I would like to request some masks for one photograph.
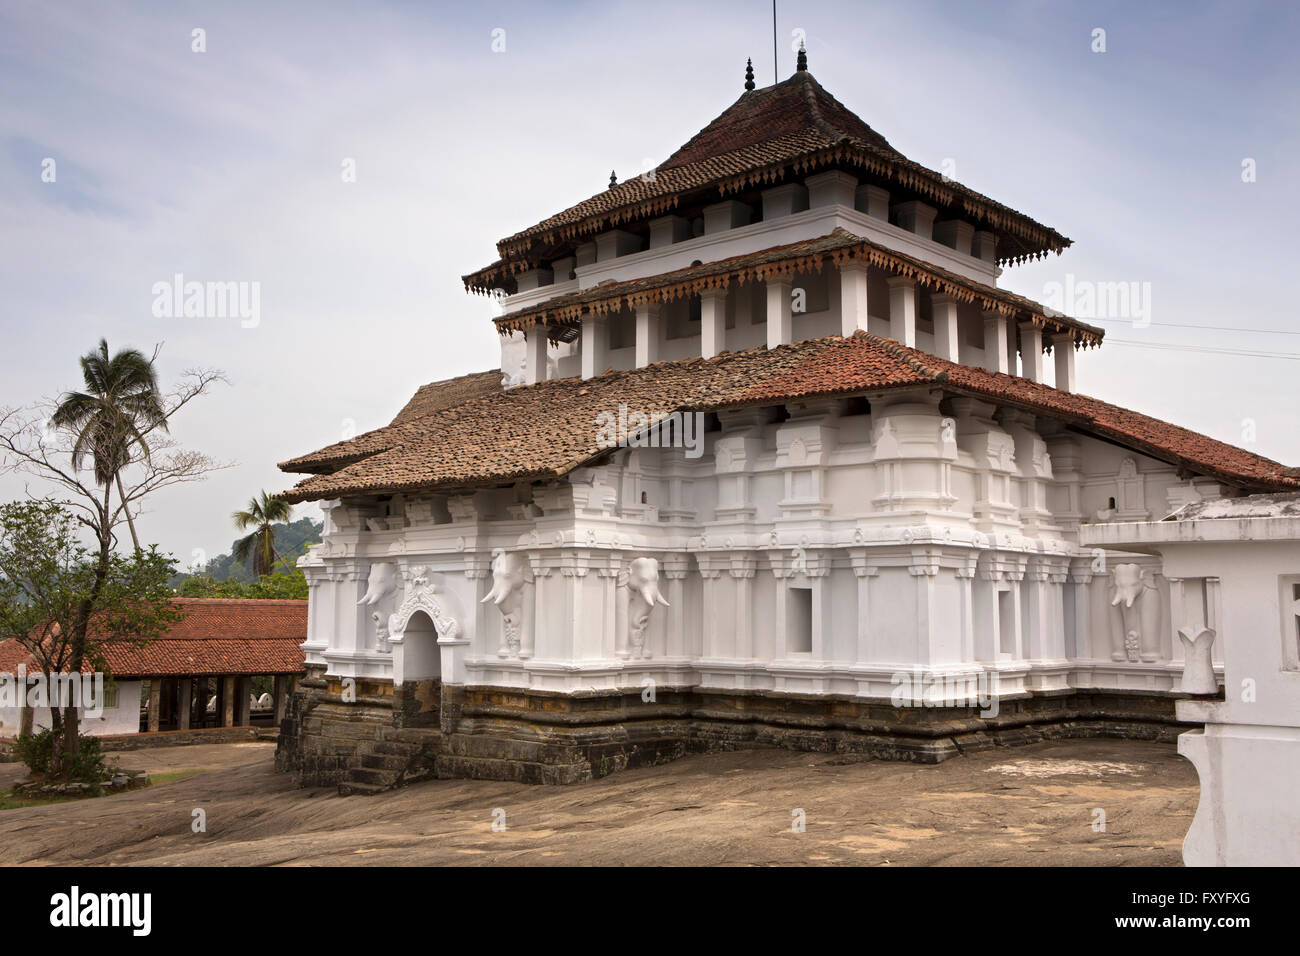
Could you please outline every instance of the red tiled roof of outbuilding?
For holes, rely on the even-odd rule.
[[[294,674],[303,672],[305,658],[301,646],[307,635],[307,601],[217,598],[213,599],[179,598],[174,601],[187,615],[173,626],[166,636],[140,646],[128,641],[110,641],[103,644],[104,657],[110,672],[116,677],[247,675]],[[21,663],[33,674],[40,666],[26,648],[13,639],[0,642],[0,672],[13,673]]]

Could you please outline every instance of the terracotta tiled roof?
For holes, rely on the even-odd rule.
[[[199,641],[162,639],[153,642],[142,648],[129,645],[110,645],[104,654],[114,677],[249,675],[296,674],[304,672],[304,653],[300,646],[305,636],[297,641],[274,638],[249,640],[233,639],[214,639]]]
[[[666,301],[747,281],[761,281],[774,277],[788,277],[797,272],[819,271],[828,263],[861,262],[911,277],[932,290],[954,296],[963,301],[978,301],[982,307],[1028,320],[1050,331],[1067,332],[1084,344],[1099,345],[1105,330],[1051,310],[1023,296],[964,277],[856,235],[838,227],[828,235],[633,280],[611,282],[548,299],[536,305],[494,319],[500,330],[522,331],[540,324],[556,327],[577,326],[585,313],[615,313],[644,303]]]
[[[513,274],[537,266],[540,252],[552,251],[563,243],[581,241],[618,224],[665,215],[693,194],[698,201],[708,193],[734,194],[751,187],[774,185],[790,174],[801,176],[825,168],[840,166],[861,170],[936,205],[944,215],[963,216],[998,234],[998,261],[1012,262],[1063,250],[1071,241],[1060,233],[904,157],[880,135],[828,93],[809,73],[802,70],[781,83],[748,92],[650,174],[630,178],[498,243],[499,261],[464,278],[467,286],[482,291],[513,285]]]
[[[369,431],[302,456],[280,463],[279,467],[286,471],[306,473],[333,471],[345,464],[359,460],[391,446],[403,433],[403,426],[436,412],[471,399],[500,392],[502,375],[498,369],[430,383],[419,388],[388,426]]]
[[[709,411],[732,406],[775,404],[800,397],[862,394],[909,386],[930,385],[1030,410],[1178,466],[1253,491],[1300,489],[1300,478],[1286,475],[1283,465],[1207,437],[1083,395],[1064,392],[1017,377],[952,363],[862,331],[850,338],[836,336],[807,340],[770,350],[763,348],[606,373],[589,380],[573,378],[548,381],[475,399],[407,423],[373,443],[385,449],[333,472],[307,478],[281,496],[291,502],[426,489],[456,489],[558,477],[609,452],[600,446],[596,418],[601,412],[617,412],[621,402],[654,421],[674,411]]]
[[[393,420],[392,424],[399,424],[483,395],[500,392],[502,373],[498,370],[489,370],[431,383],[421,387]]]
[[[141,646],[119,640],[104,644],[104,657],[114,677],[186,676],[293,674],[303,672],[304,654],[300,646],[307,636],[307,602],[287,600],[206,599],[179,598],[175,602],[187,616],[172,627],[167,636]],[[25,664],[30,674],[40,668],[28,651],[15,640],[0,641],[0,672],[13,673],[19,664]]]

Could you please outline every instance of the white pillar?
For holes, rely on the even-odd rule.
[[[974,231],[974,227],[971,223],[961,220],[948,220],[940,222],[935,222],[933,229],[933,236],[935,240],[954,249],[965,256],[971,254]]]
[[[951,296],[938,294],[930,296],[934,328],[935,354],[939,357],[955,363],[959,361],[959,352],[957,302]]]
[[[596,237],[596,262],[602,262],[622,256],[633,254],[640,250],[640,239],[635,235],[624,230],[611,230]]]
[[[774,219],[790,215],[808,208],[807,189],[802,183],[788,183],[762,191],[763,222],[768,222]]]
[[[602,373],[609,367],[608,354],[608,318],[604,315],[588,315],[583,318],[582,325],[581,358],[582,378],[589,379]]]
[[[890,194],[887,190],[873,185],[859,185],[855,191],[855,208],[875,218],[887,221],[888,219]]]
[[[649,249],[658,249],[690,238],[690,222],[684,218],[679,216],[667,216],[651,220],[649,224]]]
[[[808,191],[808,200],[810,208],[815,208],[834,205],[841,205],[853,210],[855,206],[855,196],[858,183],[857,177],[838,169],[806,176],[805,181]]]
[[[733,200],[727,200],[705,207],[703,211],[704,227],[705,234],[710,235],[749,224],[752,211],[746,204]]]
[[[893,276],[888,281],[890,292],[890,336],[905,346],[916,347],[916,300],[917,296],[915,280],[902,276]]]
[[[1076,380],[1074,342],[1067,334],[1057,334],[1052,340],[1055,364],[1055,387],[1060,390],[1072,392],[1076,390]]]
[[[867,265],[860,261],[849,261],[840,266],[842,326],[842,334],[847,337],[859,330],[869,331]]]
[[[791,291],[792,283],[789,278],[782,279],[770,279],[766,282],[767,294],[767,347],[771,349],[781,345],[790,344],[793,340]]]
[[[709,290],[701,293],[701,353],[704,358],[712,358],[725,350],[725,328],[726,294],[724,290]]]
[[[983,367],[990,371],[999,372],[1007,372],[1007,329],[1006,317],[995,311],[986,311],[982,313],[984,321],[984,360]]]
[[[547,379],[546,361],[547,355],[547,341],[546,326],[538,325],[527,330],[525,334],[525,384],[531,385]]]
[[[659,324],[661,309],[658,304],[643,304],[636,307],[636,340],[635,351],[637,369],[658,362],[659,352]]]
[[[1023,375],[1032,381],[1041,383],[1044,379],[1043,349],[1042,330],[1031,322],[1025,322],[1020,325],[1020,329],[1022,348],[1022,361]]]
[[[898,222],[901,227],[926,239],[933,239],[934,224],[937,213],[936,208],[914,200],[901,203],[895,207],[898,218]]]

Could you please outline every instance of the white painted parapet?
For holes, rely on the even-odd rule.
[[[1179,752],[1194,764],[1200,780],[1201,798],[1183,847],[1184,862],[1190,866],[1300,866],[1300,665],[1300,495],[1263,495],[1189,505],[1173,520],[1103,524],[1084,529],[1083,544],[1140,548],[1160,554],[1174,596],[1169,609],[1173,628],[1185,653],[1182,690],[1197,696],[1176,703],[1179,720],[1205,725],[1178,737]],[[1122,608],[1134,593],[1147,600],[1133,574],[1125,572],[1115,591]],[[1222,654],[1222,699],[1209,698],[1216,684],[1214,654]]]

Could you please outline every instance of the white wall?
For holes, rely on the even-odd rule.
[[[392,564],[404,584],[376,608],[382,622],[417,591],[454,612],[455,628],[435,639],[444,652],[442,672],[473,683],[571,690],[635,685],[648,676],[663,684],[888,697],[896,670],[916,665],[955,673],[997,669],[1002,692],[1087,687],[1175,690],[1182,662],[1169,605],[1172,591],[1156,556],[1117,550],[1098,555],[1078,543],[1080,524],[1115,519],[1111,511],[1160,518],[1174,497],[1203,493],[1161,463],[969,398],[937,405],[938,396],[923,390],[874,396],[868,414],[850,414],[839,400],[790,406],[788,420],[773,423],[771,409],[724,413],[722,430],[707,433],[702,457],[688,459],[682,449],[623,449],[603,467],[584,469],[550,487],[487,490],[465,497],[334,506],[324,542],[304,563],[313,590],[308,655],[340,676],[402,678],[392,647],[384,647],[371,608],[357,608],[373,564]],[[628,602],[618,578],[639,555],[658,559],[660,589],[672,607],[655,606],[647,624],[649,661],[620,657],[620,609]],[[520,627],[529,635],[531,657],[502,651],[505,622],[498,605],[480,603],[494,585],[490,567],[496,551],[518,554],[530,579],[519,585]],[[813,650],[791,654],[786,590],[811,589]],[[1116,566],[1142,569],[1142,591],[1127,616],[1112,606]],[[1129,630],[1142,633],[1130,660],[1124,642]]]
[[[125,680],[116,682],[117,692],[117,703],[112,707],[105,706],[100,716],[87,718],[83,709],[79,709],[81,733],[100,736],[139,732],[142,680]],[[20,733],[21,709],[0,707],[0,736],[13,737]],[[52,726],[52,719],[48,708],[40,708],[33,714],[33,732]]]

